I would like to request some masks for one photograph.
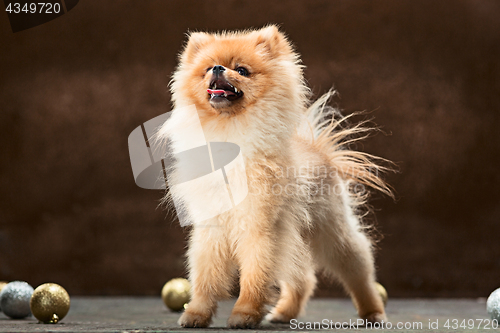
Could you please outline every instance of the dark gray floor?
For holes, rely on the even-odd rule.
[[[168,311],[159,297],[72,297],[70,313],[61,323],[54,325],[39,324],[33,317],[22,320],[10,320],[4,314],[0,314],[0,332],[129,332],[192,331],[186,329],[182,329],[175,324],[180,314]],[[441,300],[407,299],[391,299],[387,307],[387,314],[394,328],[372,330],[361,328],[356,329],[348,328],[336,330],[342,332],[420,332],[499,332],[500,329],[487,329],[484,320],[479,327],[481,319],[488,319],[484,299],[473,300],[467,299]],[[355,310],[349,299],[314,299],[309,304],[306,315],[300,318],[301,325],[307,325],[307,322],[333,322],[342,323],[355,322],[357,318]],[[224,327],[234,301],[221,302],[217,317],[209,331],[214,332],[219,330],[230,331]],[[259,331],[278,331],[293,330],[290,325],[273,325],[265,321]],[[421,323],[421,328],[416,326],[412,329],[397,329],[398,322],[410,327]],[[429,323],[438,321],[439,329],[429,329]],[[465,318],[465,324],[475,324],[472,329],[468,326],[464,328],[459,326]],[[453,330],[453,319],[457,319],[457,328]],[[450,329],[443,327],[449,319]],[[315,329],[303,329],[310,332]],[[193,331],[203,331],[198,328]]]

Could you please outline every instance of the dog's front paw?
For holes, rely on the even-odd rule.
[[[241,312],[233,312],[228,320],[228,327],[235,329],[251,329],[256,328],[260,323],[263,317],[259,314],[252,314]]]
[[[189,312],[191,311],[187,310],[186,310],[179,319],[178,322],[179,325],[186,328],[205,328],[209,326],[211,322],[211,316],[206,314]]]
[[[385,313],[378,312],[374,312],[366,315],[362,318],[366,321],[364,322],[375,323],[387,322],[387,318],[385,314]]]

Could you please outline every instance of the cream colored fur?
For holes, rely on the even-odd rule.
[[[241,292],[228,321],[229,328],[255,328],[267,313],[266,306],[272,299],[273,286],[279,285],[280,297],[267,318],[273,322],[288,322],[301,314],[316,285],[315,272],[323,271],[338,279],[351,296],[361,318],[376,321],[386,320],[382,301],[374,286],[375,276],[372,244],[360,223],[359,208],[366,202],[366,193],[353,193],[353,184],[367,185],[390,194],[390,190],[377,173],[384,170],[373,162],[375,158],[365,153],[347,150],[349,141],[355,135],[367,131],[361,126],[341,127],[342,120],[330,120],[332,111],[326,104],[332,93],[328,93],[307,109],[307,89],[303,82],[302,69],[286,38],[273,25],[260,30],[212,35],[192,35],[191,39],[213,38],[211,43],[244,39],[249,43],[254,39],[274,40],[268,48],[280,47],[284,50],[270,60],[279,74],[273,78],[275,84],[269,93],[265,92],[243,112],[214,112],[206,105],[194,98],[185,83],[192,75],[198,54],[189,56],[191,40],[183,54],[172,84],[173,99],[176,108],[196,104],[207,142],[226,141],[238,144],[244,157],[249,189],[248,197],[235,208],[201,224],[194,224],[190,233],[188,260],[189,278],[192,284],[192,299],[178,323],[185,327],[207,327],[216,311],[218,301],[229,297],[238,276]],[[182,113],[175,111],[160,132],[159,138],[169,138],[178,151],[183,150],[183,142],[175,138],[178,131],[189,130]],[[188,194],[171,193],[186,201],[185,208],[188,215],[194,204],[209,204],[218,197],[210,195],[212,183],[205,186],[189,188]],[[196,50],[203,53],[203,42]]]

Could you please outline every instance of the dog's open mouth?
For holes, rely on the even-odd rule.
[[[207,89],[209,96],[211,102],[222,102],[226,100],[231,101],[237,100],[238,98],[242,97],[243,93],[242,91],[232,85],[226,80],[223,78],[219,77],[213,79],[210,83],[209,89]]]

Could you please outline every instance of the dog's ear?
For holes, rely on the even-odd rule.
[[[283,33],[281,33],[276,25],[270,25],[254,32],[256,43],[256,47],[258,51],[264,55],[274,57],[287,52],[291,52],[291,47]]]
[[[188,34],[188,40],[185,48],[181,55],[182,60],[190,62],[198,52],[207,44],[215,38],[210,34],[202,32],[193,32]]]

